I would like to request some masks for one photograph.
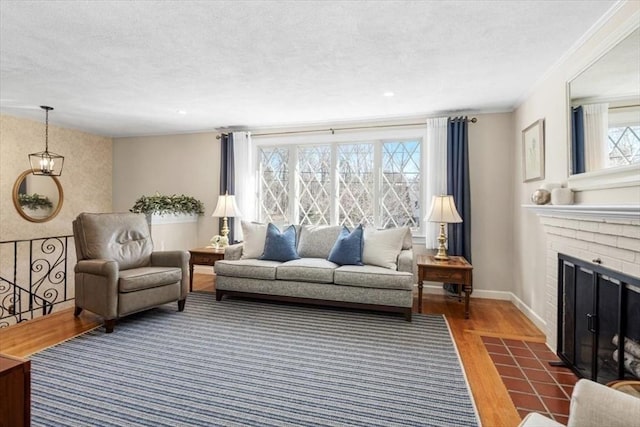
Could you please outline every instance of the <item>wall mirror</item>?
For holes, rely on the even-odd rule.
[[[600,57],[568,83],[569,112],[570,174],[569,185],[579,190],[575,183],[587,184],[584,178],[595,177],[588,183],[593,188],[603,188],[639,184],[640,155],[640,29],[636,27],[622,38]]]
[[[54,218],[59,212],[63,203],[63,189],[57,177],[53,176],[36,176],[31,174],[31,168],[20,174],[15,183],[13,189],[13,202],[17,211],[22,217],[31,222],[45,222]]]

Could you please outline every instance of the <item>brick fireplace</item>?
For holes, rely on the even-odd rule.
[[[640,277],[640,208],[636,206],[586,206],[582,205],[556,206],[543,205],[545,206],[528,206],[538,214],[547,234],[545,299],[546,343],[555,351],[557,340],[557,316],[558,252],[586,261],[598,263],[608,268],[636,277]]]

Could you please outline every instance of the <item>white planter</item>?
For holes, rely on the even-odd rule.
[[[40,219],[45,218],[51,215],[51,208],[46,207],[42,208],[32,209],[22,205],[22,209],[25,214],[30,217],[36,219]]]
[[[150,224],[154,225],[157,224],[187,223],[196,222],[198,221],[198,214],[166,214],[162,215],[158,214],[152,214],[150,217]]]

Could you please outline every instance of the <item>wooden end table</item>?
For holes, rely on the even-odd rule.
[[[458,256],[450,256],[449,259],[444,261],[436,260],[433,255],[422,254],[417,256],[418,273],[419,307],[418,313],[422,313],[422,303],[423,281],[430,281],[448,283],[460,285],[460,292],[464,291],[465,295],[465,319],[469,319],[469,297],[472,290],[472,273],[473,267],[464,257]]]
[[[205,247],[203,248],[198,248],[189,250],[190,254],[189,266],[190,276],[190,293],[193,288],[193,275],[194,265],[199,265],[214,266],[215,261],[224,259],[225,248],[218,249],[209,247]]]

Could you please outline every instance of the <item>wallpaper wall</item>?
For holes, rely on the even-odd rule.
[[[49,150],[65,156],[63,175],[58,178],[64,190],[64,203],[58,216],[49,222],[39,223],[28,222],[17,213],[12,202],[12,191],[15,180],[23,171],[29,168],[28,154],[44,150],[45,137],[44,114],[42,122],[4,115],[0,115],[0,241],[72,234],[71,221],[82,211],[92,212],[111,211],[112,203],[112,139],[49,125]]]
[[[64,197],[63,205],[58,215],[52,220],[42,223],[29,222],[18,214],[12,202],[12,192],[15,181],[22,172],[29,168],[28,154],[44,150],[45,137],[44,114],[42,122],[4,115],[0,115],[0,242],[68,235],[72,235],[72,221],[80,212],[110,212],[112,207],[112,139],[49,125],[49,150],[62,155],[65,159],[62,176],[58,177],[63,189]],[[47,268],[56,264],[57,259],[64,256],[64,250],[57,244],[47,247],[38,242],[31,251],[28,241],[17,244],[18,262],[14,270],[14,246],[10,244],[0,244],[0,327],[15,323],[19,319],[15,316],[8,316],[9,306],[17,304],[12,287],[7,284],[14,281],[24,287],[29,287],[29,276],[37,287],[37,294],[56,301],[64,299],[65,293],[63,275],[65,267],[64,263],[54,268],[52,274],[46,274]],[[67,248],[67,299],[72,298],[74,286],[73,268],[76,256],[72,237]],[[29,297],[22,293],[23,308]],[[55,307],[55,311],[67,307],[62,304]],[[35,263],[30,267],[30,251]],[[35,179],[51,179],[41,177]]]

